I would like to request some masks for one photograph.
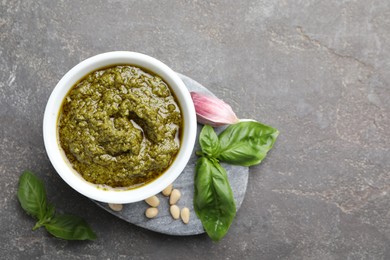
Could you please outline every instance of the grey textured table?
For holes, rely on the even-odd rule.
[[[0,3],[0,238],[0,259],[295,259],[390,259],[390,2],[386,0],[368,1],[267,1],[102,1],[5,0]],[[214,243],[205,235],[182,237],[168,236],[145,230],[116,218],[67,186],[54,171],[45,153],[42,137],[42,120],[45,104],[54,86],[66,71],[85,58],[110,50],[128,50],[141,52],[158,58],[175,70],[191,77],[231,104],[240,118],[253,118],[278,128],[281,133],[273,150],[261,165],[251,168],[246,196],[227,236],[220,243]],[[68,242],[52,238],[43,230],[32,232],[33,221],[21,209],[16,198],[17,178],[24,169],[31,169],[44,179],[51,200],[60,210],[85,217],[100,238],[94,242]]]

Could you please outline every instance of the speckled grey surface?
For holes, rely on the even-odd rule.
[[[190,220],[188,224],[184,224],[181,220],[174,220],[171,215],[169,209],[169,197],[165,197],[160,193],[155,195],[160,199],[160,204],[158,207],[159,213],[157,217],[153,219],[146,218],[145,211],[149,206],[143,201],[124,205],[121,211],[114,211],[109,207],[107,203],[95,202],[104,209],[118,217],[128,222],[152,231],[158,232],[171,235],[193,235],[200,234],[205,232],[201,223],[194,212],[193,203],[195,167],[197,157],[195,153],[200,150],[198,138],[202,127],[199,123],[197,130],[197,137],[196,144],[189,162],[181,174],[173,184],[175,188],[180,190],[181,194],[181,198],[177,204],[179,208],[188,207],[190,211]],[[245,167],[235,166],[227,164],[222,164],[226,171],[233,193],[237,210],[239,209],[243,201],[247,187],[249,168]],[[211,96],[215,96],[213,93],[196,81],[184,75],[178,73],[189,91],[194,91],[207,94]],[[222,131],[225,127],[220,127],[216,129],[217,133]]]
[[[390,259],[390,2],[386,0],[312,0],[294,1],[272,0],[217,1],[161,0],[106,0],[2,0],[0,6],[0,259],[276,259]],[[56,83],[71,67],[88,57],[111,50],[137,51],[160,59],[174,70],[194,79],[231,104],[239,117],[256,119],[279,129],[280,134],[274,147],[262,164],[249,169],[249,180],[244,200],[226,237],[215,244],[204,234],[193,236],[170,236],[146,230],[119,219],[68,187],[56,173],[45,154],[42,137],[42,121],[45,104]],[[23,169],[31,169],[44,179],[50,199],[59,210],[85,217],[100,238],[93,242],[70,242],[53,239],[43,230],[32,232],[33,220],[21,210],[16,197],[17,181]]]

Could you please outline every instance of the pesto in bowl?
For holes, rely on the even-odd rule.
[[[175,72],[162,62],[152,57],[140,53],[124,51],[117,51],[99,54],[82,61],[67,72],[56,85],[49,98],[45,110],[43,122],[43,138],[48,157],[54,168],[61,178],[74,189],[88,198],[101,202],[112,203],[130,203],[140,201],[159,193],[178,178],[190,159],[195,144],[197,129],[196,115],[194,105],[187,87]],[[130,176],[131,172],[135,172],[137,167],[144,167],[142,156],[135,160],[138,164],[123,163],[128,169],[126,178],[114,173],[112,178],[106,180],[108,184],[97,184],[86,180],[82,173],[78,171],[67,155],[60,141],[60,128],[61,120],[72,91],[80,86],[79,92],[88,97],[91,104],[95,102],[100,103],[99,99],[106,99],[110,101],[105,106],[107,110],[99,115],[99,105],[90,107],[89,115],[96,114],[96,118],[90,120],[95,122],[95,126],[91,125],[84,129],[87,120],[75,115],[72,119],[73,129],[69,127],[68,146],[72,146],[73,152],[68,148],[68,154],[75,160],[79,157],[86,161],[84,168],[98,167],[96,161],[100,163],[99,174],[106,173],[111,166],[111,159],[118,161],[122,157],[132,158],[137,152],[141,153],[147,138],[152,145],[159,145],[160,152],[155,154],[157,158],[147,158],[151,165],[160,155],[169,157],[169,166],[165,170],[159,165],[147,166],[146,174],[153,177],[137,181],[132,184],[122,181],[127,178],[136,179],[145,173]],[[129,109],[129,114],[126,119],[120,119],[121,115],[127,115],[126,109],[125,92],[129,92],[130,86],[136,83],[138,75],[141,84],[134,88],[133,96],[143,102],[134,102],[138,107],[133,112]],[[112,90],[106,93],[102,92],[94,97],[92,86],[111,83]],[[88,81],[88,75],[95,72],[101,73],[98,80],[96,75],[90,80],[99,82],[88,87],[82,87],[82,81]],[[104,71],[121,66],[124,71],[127,66],[134,67],[135,72],[119,72],[112,71],[103,77]],[[179,107],[181,122],[173,123],[180,117],[171,115],[173,124],[164,122],[166,116],[170,115],[169,111],[176,111]],[[153,101],[148,99],[148,91],[164,103],[158,113]],[[82,97],[76,106],[80,111],[75,114],[86,117],[82,113],[82,107],[88,107]],[[145,95],[141,95],[136,91],[144,87],[150,81],[150,89],[145,91]],[[159,79],[166,84],[167,88],[160,84],[153,86]],[[165,135],[175,136],[169,142],[165,141]],[[91,145],[94,138],[100,139],[99,144]],[[126,82],[130,79],[130,84],[122,84],[118,75]],[[167,130],[157,133],[156,128],[160,131],[160,126]],[[97,131],[100,123],[109,129],[101,128]],[[152,115],[157,115],[149,120],[142,120]],[[98,137],[94,131],[105,133]],[[176,109],[172,107],[173,99],[176,103]],[[94,180],[104,179],[95,175]],[[76,140],[75,135],[84,136]],[[145,153],[146,157],[150,157],[152,153]],[[157,120],[164,123],[156,125]],[[172,152],[178,146],[177,153]],[[133,102],[129,95],[129,103]],[[163,98],[169,91],[170,95]],[[179,129],[173,132],[177,125]],[[100,149],[105,149],[104,155]],[[118,92],[125,93],[117,96]],[[127,127],[132,131],[126,132]],[[160,170],[154,169],[160,166]]]
[[[121,187],[134,188],[145,184],[159,177],[170,166],[179,150],[182,125],[182,114],[176,98],[167,83],[162,80],[159,76],[138,67],[127,65],[118,65],[94,71],[90,73],[72,87],[63,101],[58,121],[60,144],[73,168],[86,180],[92,183],[106,185],[112,187]]]

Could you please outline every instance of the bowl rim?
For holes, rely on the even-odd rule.
[[[74,189],[88,198],[102,202],[111,203],[131,203],[143,200],[160,192],[173,182],[183,171],[189,160],[195,145],[196,133],[197,126],[195,109],[189,91],[180,78],[175,72],[162,62],[150,56],[136,52],[124,51],[114,51],[96,55],[82,61],[72,68],[62,77],[53,90],[46,105],[43,121],[43,136],[45,148],[50,161],[57,172],[64,181]],[[183,117],[182,142],[178,153],[173,162],[165,172],[156,179],[146,184],[136,188],[123,190],[124,189],[107,188],[109,189],[98,188],[98,185],[86,181],[79,173],[75,171],[66,157],[60,145],[58,138],[58,125],[57,121],[62,103],[66,95],[73,86],[85,76],[94,71],[103,68],[122,64],[126,64],[136,66],[150,71],[161,77],[171,88],[179,102]]]

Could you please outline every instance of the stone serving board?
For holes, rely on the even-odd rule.
[[[202,125],[198,124],[196,145],[189,162],[183,171],[173,184],[174,188],[179,189],[182,195],[178,203],[179,208],[188,207],[190,211],[190,220],[188,224],[184,224],[181,220],[174,220],[171,216],[169,210],[169,197],[165,197],[160,193],[156,195],[160,200],[160,204],[158,207],[159,213],[157,217],[153,219],[149,219],[145,217],[145,210],[149,207],[144,201],[123,205],[123,209],[119,212],[111,210],[106,203],[94,201],[97,205],[123,220],[143,228],[157,232],[170,235],[176,235],[180,236],[201,234],[205,232],[201,223],[194,211],[193,204],[195,164],[197,159],[195,152],[200,150],[198,139]],[[243,201],[247,186],[249,169],[248,167],[234,166],[222,163],[222,166],[226,169],[229,181],[233,192],[237,210],[239,209]],[[195,91],[204,93],[209,95],[216,96],[197,82],[186,76],[178,73],[189,91]],[[224,128],[217,128],[216,132],[221,132]]]

